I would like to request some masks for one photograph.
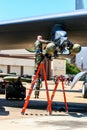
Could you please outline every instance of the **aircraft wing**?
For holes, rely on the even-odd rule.
[[[72,89],[80,78],[84,75],[87,74],[87,71],[83,71],[79,73],[74,77],[74,78],[71,84],[71,87],[70,88]]]
[[[46,16],[33,17],[24,19],[13,20],[11,21],[0,22],[0,49],[18,49],[31,48],[33,47],[33,43],[35,42],[37,35],[42,35],[44,39],[50,40],[51,39],[51,35],[52,27],[56,24],[61,24],[63,26],[64,30],[68,32],[68,36],[71,41],[75,43],[77,43],[77,42],[83,45],[86,45],[87,41],[86,33],[87,27],[87,10],[78,10],[80,11],[75,11],[67,13],[54,14]]]
[[[11,81],[19,79],[18,78],[18,76],[5,76],[3,79],[6,81]]]
[[[3,80],[9,82],[13,81],[17,81],[18,77],[19,76],[11,75],[13,76],[9,75],[11,76],[6,76],[2,79],[5,79]],[[28,82],[29,83],[30,82],[31,84],[31,78],[29,78],[21,77],[21,82]]]

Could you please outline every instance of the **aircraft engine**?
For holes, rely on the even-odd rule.
[[[68,39],[62,42],[64,43],[61,44],[58,43],[57,45],[57,41],[55,44],[55,42],[51,42],[47,44],[46,48],[45,52],[46,50],[46,54],[52,56],[56,58],[56,56],[57,58],[59,54],[69,54],[67,55],[72,54],[76,54],[80,52],[81,48],[82,47],[78,44],[74,44],[70,41]],[[58,42],[59,42],[59,41],[58,40]]]
[[[46,53],[50,55],[53,55],[56,49],[56,47],[54,43],[52,42],[50,43],[48,43],[46,47]]]
[[[74,44],[69,40],[67,36],[67,32],[63,29],[62,25],[56,24],[55,24],[52,29],[52,34],[51,38],[55,45],[54,49],[53,50],[55,56],[58,56],[58,54],[72,54],[70,53],[74,54],[78,54],[76,53],[80,52],[81,48],[82,47],[78,44]],[[49,48],[48,46],[47,50]],[[51,46],[49,47],[51,48]],[[51,51],[51,49],[49,50]]]
[[[81,46],[78,44],[73,44],[73,46],[71,50],[72,55],[73,54],[76,54],[80,52],[81,50]]]

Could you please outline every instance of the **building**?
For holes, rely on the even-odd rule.
[[[2,72],[9,73],[17,73],[15,74],[20,75],[27,74],[32,75],[32,74],[34,71],[34,57],[32,53],[30,53],[24,49],[20,50],[6,50],[0,51],[0,69],[4,71]]]
[[[0,70],[1,70],[5,73],[16,73],[18,75],[25,75],[23,74],[33,75],[34,73],[35,62],[34,61],[34,53],[31,53],[24,49],[18,49],[16,50],[6,50],[0,51]],[[66,73],[66,66],[65,62],[66,64],[65,60],[55,59],[52,60],[54,61],[50,61],[46,59],[45,58],[44,63],[46,69],[47,79],[51,79],[49,78],[55,75],[60,75],[58,74],[62,75]],[[40,73],[43,75],[42,69]]]

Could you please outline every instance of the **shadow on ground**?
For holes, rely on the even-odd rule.
[[[6,111],[5,112],[5,107],[12,107],[19,108],[23,108],[24,102],[26,101],[22,100],[7,100],[3,98],[1,99],[0,100],[0,114],[4,113],[5,114],[6,112],[6,115],[10,113]],[[76,112],[80,113],[78,112],[83,113],[85,112],[86,114],[87,110],[87,104],[85,103],[76,103],[72,102],[74,103],[68,102],[68,112]],[[35,109],[46,110],[47,108],[48,102],[43,100],[44,101],[40,101],[39,99],[37,100],[30,100],[28,104],[27,109]],[[52,109],[53,111],[57,111],[61,112],[62,111],[66,112],[65,106],[64,102],[59,102],[53,101],[52,105]]]

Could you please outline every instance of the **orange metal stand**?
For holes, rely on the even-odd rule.
[[[60,76],[57,78],[55,86],[51,97],[51,102],[53,99],[58,86],[60,80],[62,83],[62,87],[64,99],[65,109],[66,107],[66,112],[68,112],[68,105],[66,101],[66,97],[65,93],[64,86],[65,77],[61,75],[62,76]]]
[[[41,64],[39,66],[35,76],[34,77],[33,82],[32,80],[31,86],[25,101],[24,105],[22,109],[22,112],[20,113],[24,114],[29,102],[32,91],[33,91],[34,85],[39,73],[40,73],[40,69],[42,68],[44,76],[45,84],[46,89],[46,93],[47,97],[48,105],[49,114],[53,113],[52,112],[51,104],[52,104],[51,100],[50,100],[48,88],[46,76],[46,72],[45,69],[44,64],[42,61]]]

